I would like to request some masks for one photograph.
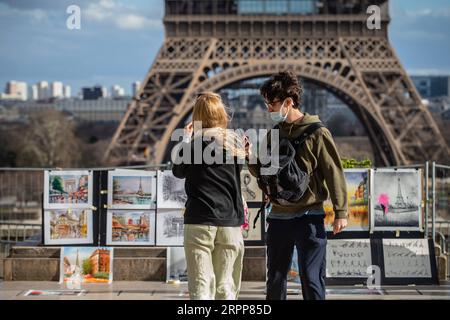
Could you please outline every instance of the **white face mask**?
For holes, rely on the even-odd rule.
[[[274,121],[276,123],[280,123],[285,121],[287,118],[289,111],[288,109],[285,114],[284,116],[282,113],[282,111],[284,107],[285,103],[286,100],[284,100],[282,105],[279,111],[271,112],[270,111],[270,116],[273,122]]]

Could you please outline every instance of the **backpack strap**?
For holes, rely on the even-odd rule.
[[[303,133],[296,138],[291,140],[292,145],[293,145],[297,152],[298,149],[308,137],[312,134],[318,129],[326,126],[321,122],[317,122],[319,123],[314,123],[308,126]]]

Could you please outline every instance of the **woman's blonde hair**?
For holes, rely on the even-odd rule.
[[[233,131],[227,129],[230,119],[220,95],[212,92],[207,92],[199,95],[196,100],[193,109],[192,122],[201,122],[201,124],[203,129],[215,129],[214,131],[209,130],[210,133],[213,132],[217,142],[221,144],[226,150],[231,152],[233,156],[241,157],[245,157],[245,147],[243,139]]]
[[[222,101],[220,95],[212,92],[206,92],[198,96],[194,105],[193,111],[192,122],[201,121],[203,128],[211,128],[218,127],[226,129],[228,125],[229,119],[225,106]]]

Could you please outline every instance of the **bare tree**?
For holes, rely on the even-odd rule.
[[[75,135],[74,128],[74,124],[68,119],[60,111],[48,109],[30,115],[28,128],[24,130],[23,136],[19,138],[18,147],[19,146],[17,164],[20,166],[60,167],[75,167],[80,164],[81,154],[81,145]]]

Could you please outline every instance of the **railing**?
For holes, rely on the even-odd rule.
[[[56,170],[52,168],[0,168],[0,258],[7,253],[10,246],[18,242],[25,240],[30,236],[40,232],[42,215],[43,179],[44,170]],[[424,170],[424,198],[425,236],[435,239],[438,232],[445,243],[446,252],[448,253],[450,233],[450,166],[442,165],[432,162],[430,171],[430,162],[423,164],[414,164],[406,166],[397,166],[392,168],[419,168]],[[144,169],[151,170],[167,168],[167,164],[162,165],[126,166],[119,169]],[[97,168],[85,168],[82,170],[108,170],[117,169],[117,167],[101,167]]]
[[[11,246],[16,244],[27,240],[31,237],[41,234],[41,224],[29,223],[16,223],[0,222],[0,259],[6,257],[8,253]]]

